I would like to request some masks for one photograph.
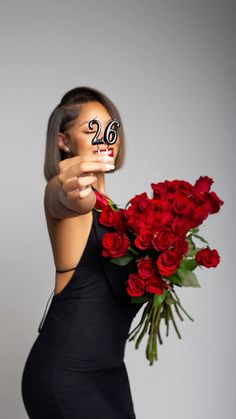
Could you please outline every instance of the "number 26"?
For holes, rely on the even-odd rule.
[[[120,123],[117,119],[113,119],[106,127],[104,133],[104,137],[100,139],[98,138],[101,131],[101,124],[99,120],[98,120],[92,119],[94,120],[90,120],[88,125],[90,129],[94,129],[92,127],[94,124],[97,125],[97,130],[95,134],[95,135],[91,141],[91,144],[94,145],[104,144],[110,145],[115,143],[117,139],[117,134],[116,130],[111,126],[115,124],[118,128],[120,127]]]

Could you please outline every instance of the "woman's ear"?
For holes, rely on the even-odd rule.
[[[58,139],[57,144],[58,142],[58,147],[66,152],[69,152],[70,150],[70,149],[67,145],[66,140],[67,142],[65,135],[62,133],[58,133]]]

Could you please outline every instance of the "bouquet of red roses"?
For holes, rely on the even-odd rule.
[[[173,307],[177,316],[183,322],[182,311],[190,320],[194,321],[183,307],[175,291],[175,286],[182,287],[201,287],[194,272],[197,266],[216,267],[219,263],[220,257],[216,249],[210,249],[207,241],[200,235],[198,226],[211,214],[218,213],[223,202],[214,191],[210,191],[213,180],[207,176],[200,176],[194,185],[184,180],[175,180],[156,183],[151,183],[152,193],[151,199],[144,192],[130,199],[124,209],[120,208],[107,197],[100,198],[100,210],[99,222],[106,226],[113,227],[114,231],[104,233],[102,238],[103,256],[111,258],[111,262],[121,265],[129,264],[130,273],[126,282],[126,290],[131,297],[131,303],[143,303],[147,301],[140,322],[128,335],[129,341],[137,338],[135,348],[137,349],[144,335],[148,333],[148,339],[146,347],[146,356],[151,366],[157,358],[157,337],[160,344],[163,343],[160,332],[160,325],[162,318],[165,323],[167,337],[169,330],[169,321],[171,320],[178,337],[181,338],[174,316]],[[203,248],[199,243],[204,243]]]

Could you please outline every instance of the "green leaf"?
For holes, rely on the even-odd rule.
[[[111,259],[111,262],[117,265],[122,266],[126,265],[132,260],[133,256],[129,254],[127,254],[121,257],[117,258],[115,258]]]
[[[111,201],[110,203],[110,207],[115,211],[118,211],[120,209],[118,205]]]
[[[182,282],[181,280],[177,275],[173,274],[169,276],[168,277],[168,281],[169,279],[172,284],[176,284],[181,286]]]
[[[207,244],[208,244],[210,243],[201,236],[197,234],[193,234],[194,237]]]
[[[180,271],[181,269],[193,271],[197,266],[197,263],[195,259],[183,259],[180,265],[180,269],[179,267]]]
[[[182,282],[181,281],[182,286],[189,287],[200,287],[200,285],[196,276],[192,271],[183,269],[178,269],[177,272],[179,277],[181,278]]]
[[[189,231],[190,235],[189,233],[190,236],[196,233],[198,233],[199,229],[200,228],[194,228],[190,230]]]
[[[148,300],[148,297],[144,295],[136,297],[131,297],[131,303],[140,303],[144,302]]]
[[[157,307],[158,305],[164,301],[168,293],[167,289],[166,291],[165,289],[162,294],[154,294],[153,297],[153,307]]]

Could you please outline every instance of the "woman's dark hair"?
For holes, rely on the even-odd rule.
[[[60,103],[56,107],[51,114],[48,121],[46,139],[46,145],[44,167],[44,175],[46,180],[48,181],[59,173],[59,162],[69,156],[64,150],[61,150],[58,146],[57,139],[59,132],[63,133],[73,125],[74,121],[79,115],[81,105],[88,102],[95,101],[100,102],[106,109],[112,118],[116,118],[121,122],[121,126],[119,128],[119,134],[120,142],[119,151],[117,156],[115,169],[117,170],[122,167],[124,160],[124,143],[125,139],[123,126],[120,115],[118,110],[111,100],[104,94],[93,88],[83,86],[74,88],[67,92],[62,98]]]

